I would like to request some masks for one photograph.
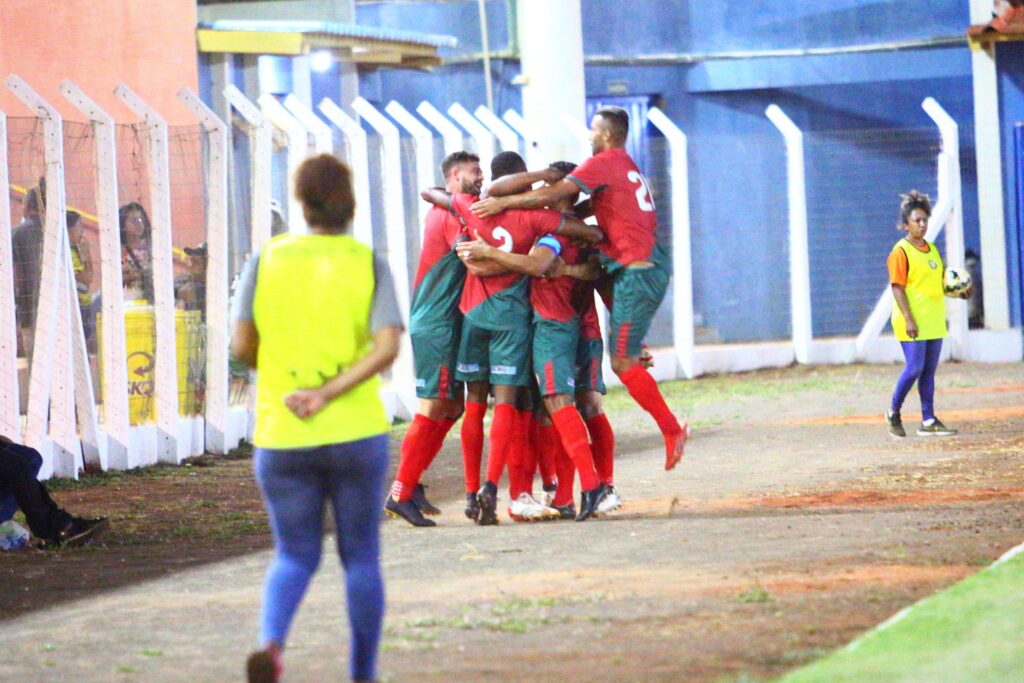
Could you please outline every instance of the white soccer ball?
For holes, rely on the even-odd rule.
[[[962,268],[946,267],[943,278],[943,286],[944,294],[949,297],[962,298],[964,293],[972,285],[972,280],[969,272]]]

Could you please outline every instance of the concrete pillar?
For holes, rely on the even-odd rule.
[[[975,144],[977,164],[979,203],[979,222],[985,319],[986,327],[992,329],[1007,329],[1010,323],[1004,207],[1003,176],[998,78],[995,49],[993,43],[984,49],[972,50],[972,62],[975,122]],[[992,0],[971,0],[971,23],[985,23],[991,19]]]
[[[537,132],[541,155],[547,162],[562,159],[579,162],[591,154],[570,127],[570,122],[585,122],[585,93],[581,9],[580,0],[521,0],[518,6],[518,32],[521,57],[523,116],[530,129]]]

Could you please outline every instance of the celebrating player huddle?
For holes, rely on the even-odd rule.
[[[668,252],[656,241],[654,203],[644,179],[624,148],[630,122],[624,110],[610,107],[599,110],[591,123],[592,156],[579,166],[560,161],[541,171],[529,172],[517,153],[499,153],[492,162],[492,185],[480,200],[483,176],[477,156],[466,152],[451,153],[442,163],[445,190],[424,190],[423,197],[435,205],[427,217],[410,318],[419,408],[402,446],[399,469],[384,510],[417,526],[434,526],[425,516],[440,512],[426,500],[420,480],[460,415],[467,516],[480,525],[498,524],[498,486],[506,466],[509,473],[509,515],[515,522],[574,518],[580,522],[616,508],[622,503],[613,483],[614,434],[601,406],[603,348],[594,295],[599,291],[610,309],[609,350],[612,368],[637,403],[653,416],[665,439],[667,471],[681,460],[689,430],[674,417],[643,361],[643,339],[665,294],[670,276]],[[494,399],[487,464],[481,481],[484,419],[490,394]],[[539,467],[545,493],[541,501],[533,495],[533,479]],[[578,474],[581,492],[579,510],[574,503],[573,485]],[[591,196],[588,202],[576,204],[580,192]],[[592,214],[597,226],[582,222]]]

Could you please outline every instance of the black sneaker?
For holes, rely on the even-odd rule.
[[[497,489],[496,485],[488,481],[480,489],[476,494],[476,498],[479,508],[479,512],[475,520],[478,525],[498,525],[497,510]]]
[[[248,683],[276,683],[280,680],[282,672],[281,658],[278,649],[264,649],[252,653],[249,657],[246,664],[247,678]]]
[[[421,483],[415,487],[413,494],[412,499],[423,515],[432,516],[436,516],[441,514],[441,510],[435,506],[426,498],[424,485]]]
[[[581,502],[580,511],[576,519],[578,523],[586,520],[597,514],[599,506],[608,494],[609,489],[604,483],[600,483],[599,486],[581,493]]]
[[[393,497],[388,496],[384,507],[385,513],[390,516],[403,519],[413,526],[418,527],[432,527],[437,526],[435,522],[424,517],[415,503],[411,500],[400,502],[395,501]]]
[[[466,517],[475,522],[478,518],[480,509],[477,500],[476,493],[466,493],[466,504],[464,510]]]
[[[109,528],[110,524],[107,518],[90,519],[77,517],[73,517],[71,521],[64,529],[59,532],[54,544],[61,547],[76,547],[85,546]]]
[[[941,437],[952,436],[958,434],[958,430],[946,427],[939,419],[935,418],[929,425],[922,422],[921,426],[917,429],[917,436]]]
[[[899,412],[886,411],[886,417],[889,434],[895,437],[901,438],[906,436],[906,432],[902,423],[901,416]]]
[[[576,509],[574,503],[570,503],[564,506],[554,506],[554,509],[559,512],[559,519],[566,520],[576,519]]]

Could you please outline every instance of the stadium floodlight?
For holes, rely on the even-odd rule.
[[[311,53],[309,62],[311,70],[317,73],[325,73],[330,70],[334,63],[334,58],[332,53],[327,50],[322,50]]]

